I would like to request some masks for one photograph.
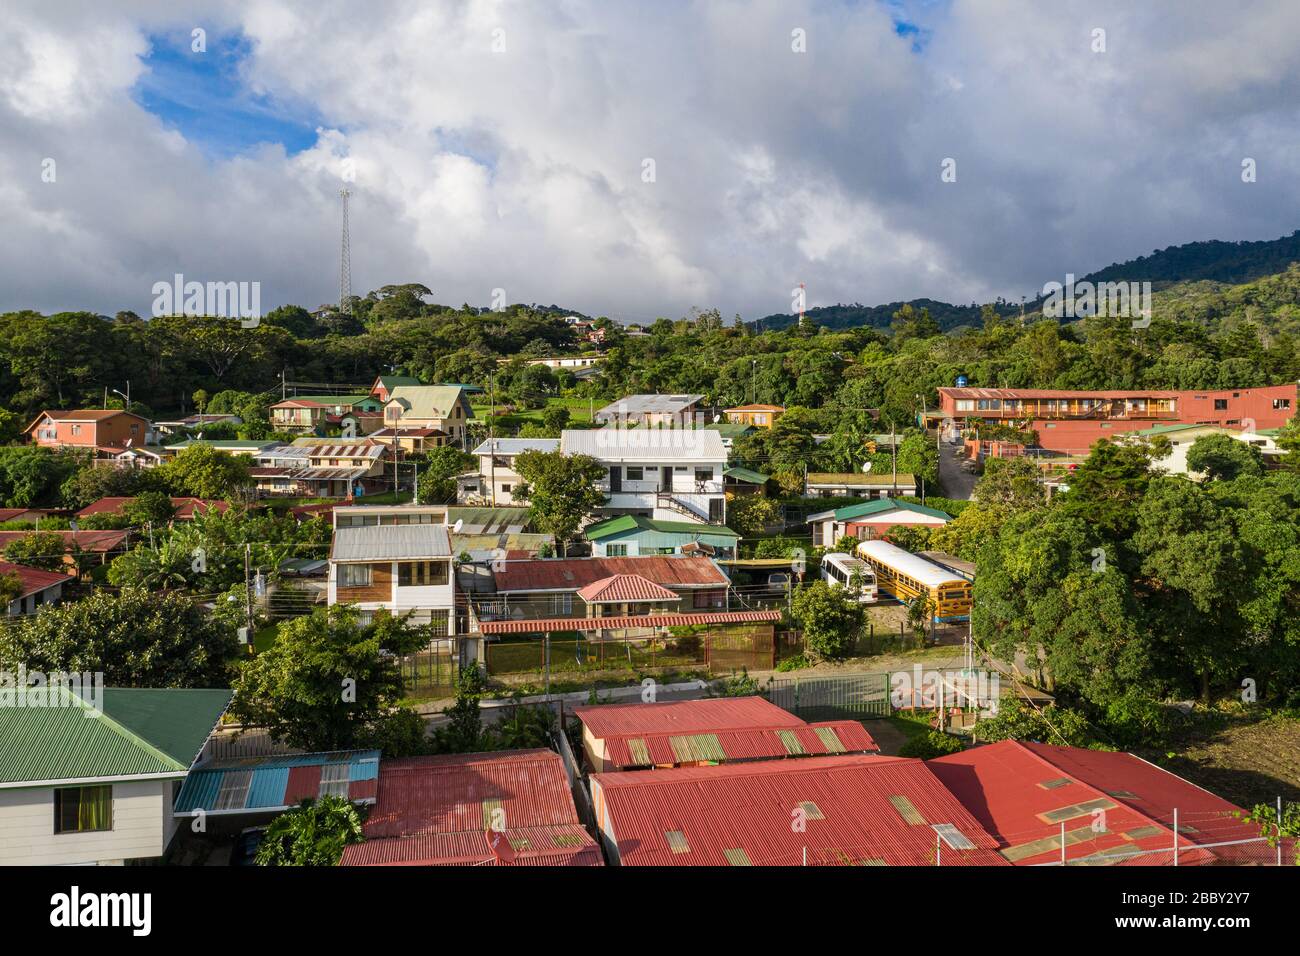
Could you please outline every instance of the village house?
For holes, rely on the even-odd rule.
[[[912,474],[900,472],[896,475],[889,472],[810,473],[805,478],[805,495],[811,497],[894,498],[900,496],[916,496],[918,483]]]
[[[69,576],[63,573],[30,567],[0,560],[0,578],[14,577],[20,586],[18,596],[10,601],[5,610],[7,616],[34,614],[39,607],[57,603],[61,599],[64,586],[69,583]]]
[[[750,404],[724,409],[723,413],[729,423],[746,425],[758,428],[771,428],[786,411],[783,406],[769,404]]]
[[[1004,866],[1009,864],[997,852],[998,842],[981,827],[976,817],[950,794],[921,760],[875,755],[834,755],[591,774],[590,784],[594,813],[610,865],[655,866]]]
[[[843,720],[811,724],[758,696],[575,707],[574,713],[583,725],[583,753],[587,767],[596,772],[712,765],[718,763],[849,753],[875,753],[880,749],[859,721]]]
[[[383,428],[396,430],[399,434],[413,430],[433,429],[446,435],[450,443],[464,446],[469,421],[474,415],[464,388],[457,385],[432,385],[428,386],[398,386],[391,389],[388,400],[383,406]]]
[[[298,445],[271,445],[254,454],[254,465],[250,472],[259,495],[345,498],[384,491],[391,487],[391,477],[385,478],[385,460],[391,460],[392,450],[368,439],[352,440],[335,439],[327,442]]]
[[[552,750],[534,749],[387,759],[380,762],[377,800],[363,827],[364,840],[345,847],[340,866],[412,865],[431,866],[520,865],[543,866],[603,866],[600,849],[580,821],[562,758]]]
[[[455,627],[455,584],[453,575],[451,543],[446,525],[436,521],[436,513],[396,506],[385,509],[348,508],[335,513],[336,524],[329,558],[328,605],[356,604],[366,621],[380,608],[419,624],[432,624],[434,632],[451,636]]]
[[[870,501],[810,515],[806,521],[812,526],[812,547],[834,547],[842,537],[853,537],[860,541],[884,537],[894,526],[940,527],[951,521],[951,516],[939,510],[886,497]]]
[[[729,581],[712,559],[705,557],[656,557],[582,558],[506,561],[492,567],[493,594],[474,596],[474,612],[479,621],[632,616],[726,608]]]
[[[606,504],[597,510],[604,515],[635,514],[662,520],[682,520],[720,524],[726,522],[724,476],[727,455],[718,432],[708,429],[611,428],[591,430],[563,430],[560,449],[565,455],[584,454],[594,459],[606,470],[606,477],[596,485],[609,496]]]
[[[489,438],[474,449],[473,453],[480,460],[478,473],[462,476],[458,481],[457,500],[465,503],[486,502],[494,506],[514,504],[513,492],[523,480],[514,469],[515,458],[525,451],[554,452],[560,448],[560,439]]]
[[[72,448],[92,451],[95,457],[109,457],[117,455],[129,447],[152,444],[154,440],[152,423],[141,416],[118,409],[83,409],[68,411],[43,411],[25,430],[25,434],[34,445],[51,448]]]
[[[1005,423],[1037,433],[1040,447],[1065,454],[1086,454],[1096,440],[1134,431],[1143,431],[1160,424],[1209,424],[1256,431],[1283,427],[1296,412],[1297,386],[1295,382],[1268,387],[1207,390],[1127,390],[1101,391],[967,387],[939,387],[939,408],[926,413],[926,427],[943,427],[945,423],[968,430],[982,423]]]
[[[1203,474],[1194,472],[1188,467],[1187,456],[1194,443],[1200,438],[1215,435],[1223,435],[1259,449],[1262,458],[1265,464],[1277,465],[1286,452],[1276,444],[1277,429],[1268,429],[1258,432],[1212,425],[1184,424],[1156,425],[1151,428],[1124,434],[1123,440],[1146,442],[1162,437],[1168,440],[1170,449],[1167,455],[1152,461],[1152,467],[1168,474],[1184,475],[1198,480],[1204,478]]]
[[[723,526],[676,521],[665,521],[633,515],[622,515],[588,525],[583,533],[595,557],[633,557],[645,555],[674,555],[695,553],[723,558],[735,558],[740,537],[737,533]]]
[[[1128,753],[1101,751],[1006,739],[927,761],[928,768],[998,842],[998,853],[1011,864],[1026,866],[1050,863],[1172,865],[1197,865],[1274,863],[1274,851],[1260,836],[1259,827],[1241,820],[1242,809],[1165,770]]]
[[[103,688],[100,702],[90,688],[53,687],[42,690],[50,696],[39,706],[30,697],[33,691],[8,690],[9,695],[29,694],[22,707],[12,698],[0,710],[0,790],[0,865],[109,865],[161,858],[178,829],[172,808],[176,793],[230,702],[230,690]],[[98,703],[99,714],[86,712]]]
[[[682,428],[693,424],[704,395],[678,394],[665,395],[655,394],[638,394],[624,397],[596,411],[594,419],[597,424],[611,424],[623,427],[641,426],[655,428]]]

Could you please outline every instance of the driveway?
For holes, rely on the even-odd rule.
[[[969,500],[978,479],[977,475],[967,472],[960,467],[960,463],[965,460],[961,455],[962,445],[943,442],[939,457],[939,474],[944,496],[952,499]]]

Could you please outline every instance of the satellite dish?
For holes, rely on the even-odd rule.
[[[133,438],[128,438],[125,443],[125,448],[128,449],[130,448],[133,442]]]
[[[203,434],[201,430],[197,435],[195,440],[197,441],[201,441],[203,437]]]
[[[722,419],[720,414],[715,414],[714,419],[713,418],[714,423],[720,423]]]
[[[462,519],[458,519],[453,527],[453,533],[460,533],[464,523]]]
[[[863,473],[868,473],[871,471],[873,463],[870,461],[868,461],[863,463],[862,469]]]

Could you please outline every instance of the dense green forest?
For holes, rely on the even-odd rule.
[[[1290,273],[1293,286],[1300,278],[1289,272],[1300,259],[1300,231],[1274,240],[1233,242],[1213,240],[1172,246],[1122,263],[1116,263],[1078,278],[1076,282],[1151,282],[1156,292],[1187,285],[1188,289],[1172,289],[1169,296],[1157,300],[1157,307],[1179,302],[1189,296],[1208,310],[1226,304],[1215,301],[1216,296],[1226,296],[1229,305],[1234,297],[1230,286],[1244,287],[1238,294],[1245,304],[1267,305],[1251,301],[1256,295],[1269,299],[1272,293],[1285,293],[1276,282],[1260,284],[1264,287],[1256,290],[1254,280]],[[806,313],[819,325],[836,330],[861,326],[889,329],[893,314],[905,303],[899,302],[869,307],[859,304],[819,307]],[[915,309],[927,309],[943,331],[979,323],[980,305],[959,305],[923,298],[907,302]],[[793,325],[797,317],[789,313],[776,313],[754,321],[757,329],[779,329]],[[1003,316],[1019,315],[1020,305],[999,299],[994,305]],[[1043,298],[1037,289],[1024,304],[1027,313],[1040,313]],[[1194,309],[1189,313],[1177,312],[1189,318],[1204,314]],[[1295,304],[1293,297],[1282,304]]]

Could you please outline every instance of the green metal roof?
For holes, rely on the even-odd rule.
[[[0,698],[0,783],[186,773],[230,702],[231,691],[223,689],[158,689],[104,688],[102,714],[90,717],[86,703],[66,688],[53,688],[44,706],[27,706],[39,702],[23,692],[11,690]]]
[[[1148,429],[1132,432],[1131,434],[1142,436],[1151,436],[1190,429],[1205,428],[1215,428],[1219,426],[1191,423],[1175,423],[1173,424],[1163,424],[1154,426]]]
[[[952,521],[952,517],[945,512],[916,504],[886,497],[837,509],[833,511],[834,520],[841,521],[867,516],[893,510],[903,510]]]
[[[634,515],[625,515],[615,517],[593,524],[586,529],[585,536],[588,540],[594,541],[612,537],[649,532],[671,535],[685,535],[694,539],[709,537],[738,538],[739,534],[723,526],[660,520]]]
[[[769,480],[770,476],[761,473],[747,468],[737,466],[724,468],[724,477],[729,477],[737,479],[744,482],[755,484],[765,484]]]

